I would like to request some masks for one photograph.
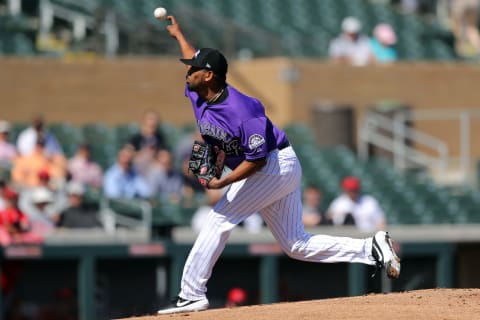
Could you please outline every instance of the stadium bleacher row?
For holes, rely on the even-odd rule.
[[[342,178],[348,175],[355,175],[361,179],[363,190],[377,198],[386,214],[389,224],[443,224],[480,223],[480,197],[478,193],[468,187],[457,188],[437,186],[425,172],[414,172],[402,174],[393,167],[392,163],[385,159],[375,158],[366,161],[360,160],[348,147],[340,146],[325,148],[318,148],[314,141],[313,134],[306,126],[294,125],[285,129],[301,161],[304,173],[304,183],[316,183],[322,188],[324,195],[324,201],[328,203],[340,192],[339,185]]]
[[[204,43],[211,47],[225,48],[225,26],[229,24],[229,47],[233,45],[235,53],[244,48],[251,50],[255,56],[280,55],[298,57],[327,57],[329,41],[340,33],[341,20],[347,16],[356,16],[362,21],[364,33],[371,35],[376,23],[390,23],[398,33],[397,49],[401,60],[448,60],[457,59],[453,47],[453,36],[451,30],[447,30],[434,21],[426,20],[418,15],[402,13],[389,4],[364,0],[316,0],[300,1],[278,0],[213,0],[209,1],[179,0],[126,0],[122,1],[100,0],[77,1],[69,0],[50,0],[53,4],[92,17],[97,13],[112,9],[119,19],[121,32],[136,32],[141,24],[159,30],[165,25],[155,20],[152,14],[155,7],[161,5],[179,17],[191,36],[194,43]],[[6,32],[0,33],[0,53],[22,55],[29,55],[35,52],[31,38],[24,35],[32,29],[25,16],[19,15],[14,17],[0,16],[0,24]],[[257,41],[258,34],[263,34],[261,40]]]
[[[363,190],[377,198],[386,213],[389,224],[443,224],[480,223],[480,195],[469,187],[453,188],[436,185],[428,175],[423,172],[408,172],[403,174],[396,170],[388,159],[372,158],[366,161],[359,159],[353,151],[342,145],[325,148],[319,147],[315,141],[314,134],[306,125],[293,124],[284,128],[301,161],[303,170],[303,185],[312,184],[318,185],[322,189],[324,206],[328,205],[341,191],[339,187],[341,179],[351,174],[361,178]],[[63,122],[49,125],[49,129],[57,136],[68,157],[72,156],[80,142],[88,142],[92,148],[92,158],[105,169],[113,163],[118,150],[139,127],[134,123],[112,126],[99,123],[92,123],[77,127]],[[196,207],[170,203],[157,198],[152,208],[154,226],[171,225],[187,225]],[[167,138],[167,142],[173,149],[183,135],[191,132],[191,126],[177,127],[170,124],[163,123],[161,128]],[[133,210],[119,203],[115,210],[124,214],[136,216],[140,215],[138,208]],[[17,123],[13,128],[11,138],[13,142],[16,136],[26,125]],[[91,193],[91,199],[98,200],[100,195]],[[200,195],[196,202],[201,203]]]

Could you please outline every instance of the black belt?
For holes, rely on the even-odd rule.
[[[290,144],[288,140],[283,143],[277,146],[278,150],[281,150],[286,148],[290,146]]]

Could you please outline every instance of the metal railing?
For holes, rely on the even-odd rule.
[[[366,160],[369,156],[368,146],[372,145],[392,153],[394,165],[401,170],[408,168],[410,164],[423,166],[446,175],[447,169],[457,174],[457,179],[452,183],[468,184],[477,183],[472,178],[473,162],[471,148],[473,140],[472,133],[472,121],[480,118],[480,108],[453,108],[449,109],[411,109],[407,111],[398,111],[390,118],[375,112],[368,112],[359,130],[358,139],[358,155]],[[453,146],[449,147],[445,141],[421,131],[412,128],[408,123],[420,122],[436,121],[451,121],[456,123],[458,128],[458,156],[453,156],[451,150]],[[451,136],[457,133],[452,131]]]
[[[407,121],[409,117],[405,111],[394,112],[392,119],[376,112],[368,112],[360,128],[358,136],[358,150],[360,158],[367,159],[369,156],[369,144],[392,153],[394,166],[401,171],[413,166],[435,167],[440,169],[448,167],[448,147],[446,143],[435,137],[408,126]],[[420,150],[410,145],[423,146],[433,151],[434,155]]]
[[[102,198],[100,203],[101,207],[100,214],[106,232],[111,235],[116,234],[118,228],[126,228],[144,234],[146,239],[151,239],[152,215],[152,207],[149,201],[137,199],[120,199],[118,198],[114,199]],[[117,207],[121,207],[120,211]]]
[[[418,121],[453,121],[458,123],[459,132],[458,133],[459,138],[458,141],[459,150],[458,161],[457,160],[459,171],[462,173],[464,182],[468,182],[472,168],[473,162],[471,149],[471,145],[473,141],[472,132],[472,121],[475,119],[480,119],[480,108],[463,108],[461,109],[449,109],[417,110],[413,110],[411,114],[411,119]],[[454,162],[457,158],[450,157],[449,161],[450,163]]]

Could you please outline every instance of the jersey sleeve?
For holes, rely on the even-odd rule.
[[[245,159],[248,160],[255,160],[260,159],[266,157],[268,152],[267,137],[267,117],[260,117],[258,118],[253,118],[243,122],[240,127],[241,131],[241,142],[244,149]]]

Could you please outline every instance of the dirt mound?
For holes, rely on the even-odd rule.
[[[232,320],[278,320],[302,320],[357,319],[361,320],[382,319],[406,319],[410,320],[431,319],[478,319],[480,312],[480,289],[431,289],[385,294],[374,294],[362,296],[308,301],[259,305],[228,309],[216,309],[199,312],[172,315],[133,317],[127,319],[146,320],[176,319],[189,320],[209,320],[213,319]]]

